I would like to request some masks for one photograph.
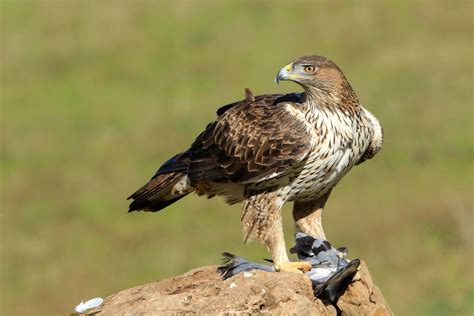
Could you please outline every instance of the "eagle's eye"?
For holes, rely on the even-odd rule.
[[[308,66],[304,66],[303,69],[306,73],[314,73],[316,69],[315,66],[307,65]]]

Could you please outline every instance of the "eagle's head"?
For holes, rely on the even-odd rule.
[[[319,99],[324,98],[328,101],[334,101],[338,102],[348,97],[353,101],[358,102],[354,92],[343,73],[335,63],[325,57],[314,55],[301,57],[296,59],[285,66],[279,71],[276,78],[276,82],[287,80],[295,82],[302,86],[308,95],[315,97]]]

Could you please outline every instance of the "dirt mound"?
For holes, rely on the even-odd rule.
[[[344,315],[393,315],[380,291],[373,283],[365,263],[362,263],[360,271],[336,305],[324,302],[314,297],[310,280],[302,274],[284,273],[271,273],[255,270],[251,272],[245,272],[224,281],[220,277],[216,270],[217,266],[210,266],[194,269],[182,275],[121,291],[106,298],[103,305],[91,311],[93,315],[121,315],[125,314],[142,315],[183,314],[220,314],[224,315],[268,313],[284,315],[337,315],[338,311]]]

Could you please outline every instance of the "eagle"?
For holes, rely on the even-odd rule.
[[[383,141],[383,131],[378,119],[360,104],[358,97],[341,70],[334,62],[325,57],[315,55],[298,58],[281,68],[276,77],[276,83],[286,80],[295,82],[303,88],[302,92],[283,94],[269,94],[254,96],[250,89],[245,89],[245,99],[220,107],[217,111],[217,119],[209,124],[197,137],[188,149],[175,155],[164,163],[147,183],[130,196],[129,212],[136,211],[157,212],[193,192],[209,197],[220,196],[229,204],[243,202],[241,221],[245,241],[256,239],[267,247],[277,271],[302,272],[312,268],[307,262],[290,262],[286,251],[281,212],[283,205],[288,202],[293,202],[293,217],[298,231],[314,238],[326,239],[321,218],[324,206],[333,188],[351,168],[373,157],[381,148]]]

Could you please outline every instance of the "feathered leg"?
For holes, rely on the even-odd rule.
[[[293,211],[293,217],[297,226],[298,230],[314,238],[321,238],[326,240],[325,234],[322,225],[322,213],[326,202],[329,197],[331,190],[316,200],[300,202],[295,201]]]
[[[245,242],[250,239],[258,239],[261,243],[265,244],[270,253],[277,271],[298,272],[305,272],[311,270],[311,265],[307,262],[289,262],[285,244],[281,212],[281,208],[285,202],[280,198],[276,192],[270,193],[263,193],[250,197],[245,204],[241,220],[245,238]]]

